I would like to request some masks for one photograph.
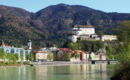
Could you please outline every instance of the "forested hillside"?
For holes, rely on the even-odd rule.
[[[32,40],[34,45],[37,46],[50,46],[53,44],[57,44],[58,46],[62,46],[67,40],[67,35],[73,26],[74,25],[76,24],[85,25],[88,20],[96,29],[96,32],[100,30],[101,30],[106,34],[114,34],[113,30],[118,30],[119,26],[119,23],[124,20],[130,20],[130,14],[122,13],[107,13],[102,11],[96,10],[86,7],[78,5],[73,5],[59,4],[57,5],[53,5],[43,9],[35,13],[32,13],[27,11],[20,8],[17,8],[5,6],[0,5],[0,40],[4,40],[6,44],[18,46],[22,45],[26,45],[27,41],[30,39]]]

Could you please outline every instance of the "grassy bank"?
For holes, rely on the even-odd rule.
[[[25,65],[29,65],[29,62],[22,62],[24,63],[19,62],[14,64],[15,63],[9,63],[5,62],[4,64],[4,62],[0,62],[0,67],[3,66],[18,66]]]

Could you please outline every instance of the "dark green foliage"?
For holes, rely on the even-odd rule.
[[[118,35],[119,38],[121,42],[116,50],[115,55],[115,56],[120,63],[121,66],[120,67],[113,77],[112,78],[111,80],[130,80],[130,75],[129,77],[130,73],[130,21],[125,21],[121,23],[120,26],[120,31]]]
[[[6,55],[3,49],[1,47],[0,49],[0,58],[4,60],[5,60],[6,56]]]
[[[68,43],[67,47],[73,50],[78,50],[80,48],[78,44],[76,43]]]
[[[113,75],[115,76],[110,79],[113,80],[130,80],[130,64],[127,64],[127,66],[121,66],[121,68],[117,70],[115,74]]]
[[[118,37],[120,41],[127,42],[127,43],[130,42],[130,21],[124,21],[120,23],[120,31]]]
[[[120,66],[119,69],[116,70],[115,73],[111,79],[112,80],[130,80],[130,75],[129,77],[130,73],[130,44],[126,45],[128,46],[122,45],[120,45],[117,49],[116,56],[115,56],[118,60],[120,62]]]
[[[23,54],[24,56],[23,49],[20,53],[20,57],[21,63],[23,60],[23,56],[24,58]]]
[[[99,36],[103,36],[105,34],[101,31],[97,31],[99,32],[97,33]]]
[[[33,61],[34,59],[34,55],[32,53],[28,53],[30,54],[26,55],[26,60]]]
[[[104,43],[101,41],[93,41],[82,40],[80,41],[76,42],[78,43],[68,43],[68,46],[67,47],[74,50],[79,49],[84,50],[82,51],[94,52],[98,51],[98,50],[103,48],[104,47]]]
[[[106,49],[107,59],[113,59],[114,58],[113,55],[113,51],[114,47],[113,49],[112,47],[109,43],[106,47]]]
[[[76,52],[74,52],[73,54],[72,52],[72,57],[79,58],[80,56],[80,54]]]
[[[65,53],[64,56],[64,60],[66,61],[70,61],[70,54],[69,53]]]
[[[15,55],[16,60],[19,60],[19,57],[17,52]]]

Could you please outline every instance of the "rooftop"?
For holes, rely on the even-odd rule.
[[[74,28],[95,28],[91,25],[89,24],[87,25],[74,25]]]

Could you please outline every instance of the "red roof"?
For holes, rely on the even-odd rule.
[[[57,50],[68,51],[73,51],[71,49],[67,48],[60,48]]]

